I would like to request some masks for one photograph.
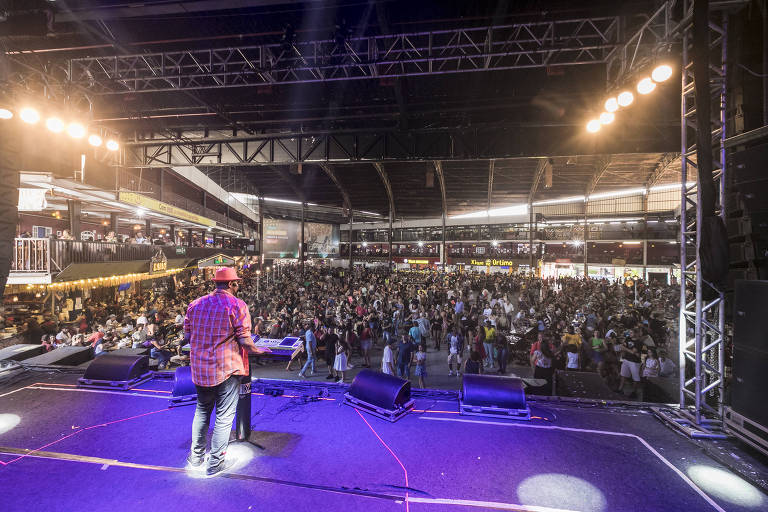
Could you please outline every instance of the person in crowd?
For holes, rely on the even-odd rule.
[[[313,331],[310,323],[305,324],[305,331],[304,335],[307,358],[306,362],[300,371],[299,376],[303,378],[306,377],[306,371],[310,369],[310,376],[314,375],[315,371],[315,363],[317,351],[317,340]]]
[[[548,393],[549,395],[552,385],[552,381],[554,373],[554,365],[553,367],[554,354],[550,344],[548,341],[543,341],[531,357],[531,364],[534,369],[534,373],[533,377],[536,379],[542,379],[546,380]]]
[[[372,338],[373,334],[371,329],[368,325],[363,325],[359,336],[359,340],[362,358],[363,358],[363,368],[371,368],[370,352],[372,347]]]
[[[419,388],[425,388],[425,379],[427,376],[426,358],[427,356],[425,342],[417,346],[418,347],[417,351],[414,356],[415,363],[414,374],[418,379]]]
[[[668,358],[666,350],[662,349],[659,352],[659,375],[662,377],[674,377],[676,373],[676,365],[672,360]]]
[[[338,379],[336,383],[344,383],[344,374],[349,368],[347,361],[350,350],[348,343],[344,340],[340,338],[336,344],[336,353],[333,368]]]
[[[493,363],[494,359],[493,356],[494,352],[493,351],[496,333],[494,328],[491,323],[490,319],[485,319],[485,326],[481,328],[484,334],[483,339],[484,337],[483,345],[486,355],[485,368],[493,368]]]
[[[449,353],[448,358],[449,376],[454,375],[454,374],[458,377],[460,373],[461,357],[460,336],[457,328],[454,328],[450,335],[449,342]],[[455,364],[455,370],[453,369]]]
[[[649,347],[646,357],[642,364],[642,375],[643,379],[651,378],[660,376],[660,364],[656,349],[653,347]]]
[[[619,388],[622,393],[625,388],[626,381],[631,378],[633,390],[632,394],[636,396],[639,391],[641,380],[641,354],[638,340],[628,337],[620,346],[622,358],[620,374],[621,378]]]
[[[400,343],[398,344],[397,357],[397,371],[398,377],[409,379],[410,377],[410,366],[412,361],[413,347],[413,343],[409,337],[409,335],[403,334]]]
[[[476,350],[472,350],[469,356],[465,362],[463,367],[462,374],[483,374],[483,370],[482,357],[480,353]]]
[[[393,343],[386,338],[382,358],[382,372],[389,375],[394,375],[395,373],[394,364]]]

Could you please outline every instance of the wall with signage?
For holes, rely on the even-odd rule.
[[[300,231],[300,222],[281,219],[268,219],[264,218],[264,253],[267,258],[299,258]],[[339,246],[340,230],[338,225],[305,222],[304,233],[307,256],[312,257],[332,257],[339,255]]]

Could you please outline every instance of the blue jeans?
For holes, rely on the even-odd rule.
[[[150,352],[150,358],[158,360],[158,368],[163,367],[170,361],[171,357],[171,353],[167,351],[153,347]]]
[[[234,419],[239,395],[240,376],[233,375],[215,387],[196,386],[197,394],[197,403],[192,428],[192,443],[191,450],[193,458],[201,459],[205,456],[206,436],[209,428],[210,418],[215,405],[216,413],[213,434],[211,440],[211,446],[209,466],[214,467],[222,463],[225,456]]]
[[[400,362],[398,362],[397,373],[398,371],[398,376],[402,378],[409,378],[410,363],[408,362],[404,363]]]
[[[493,366],[493,344],[484,342],[483,345],[486,353],[486,357],[485,362],[487,366]]]
[[[508,356],[508,350],[505,345],[505,347],[501,348],[497,351],[497,357],[501,373],[506,373],[507,360]]]
[[[305,364],[302,368],[300,372],[299,371],[300,375],[304,375],[307,369],[311,367],[311,373],[315,373],[315,359],[314,354],[310,353],[309,353]]]

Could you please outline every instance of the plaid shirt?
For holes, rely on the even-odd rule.
[[[251,338],[251,321],[247,304],[224,290],[218,290],[197,299],[189,305],[184,323],[184,330],[190,341],[191,348],[190,353],[192,380],[196,385],[210,387],[218,385],[232,375],[249,375],[248,352],[246,347],[256,348]]]

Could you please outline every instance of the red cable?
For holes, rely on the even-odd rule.
[[[406,469],[403,464],[398,457],[382,438],[378,434],[373,428],[370,424],[365,418],[359,411],[360,410],[355,409],[358,414],[377,438],[390,453],[395,459],[401,467],[404,472],[405,476],[405,481],[406,489],[405,496],[406,512],[409,512],[409,502],[408,500],[409,496],[408,492],[409,486],[408,474]]]

